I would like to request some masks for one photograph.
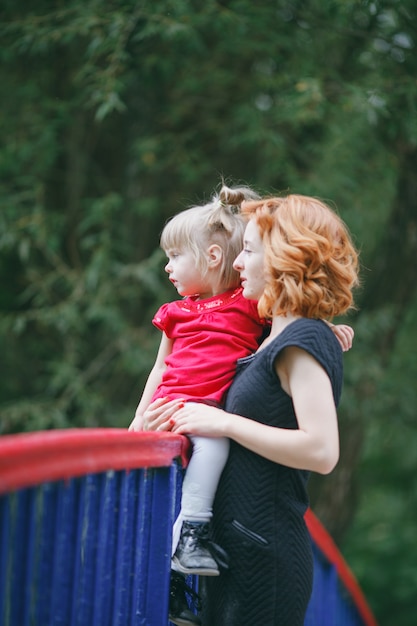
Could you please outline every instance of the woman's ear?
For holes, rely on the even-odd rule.
[[[212,269],[217,267],[222,261],[223,255],[222,249],[216,244],[211,244],[207,250],[207,262],[208,268]]]

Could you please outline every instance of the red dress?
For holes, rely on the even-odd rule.
[[[153,400],[161,397],[182,398],[189,400],[202,400],[221,404],[235,374],[237,360],[257,350],[267,322],[259,317],[257,310],[257,302],[244,299],[241,287],[207,299],[197,301],[197,296],[189,297],[162,305],[153,319],[153,324],[174,341],[172,353],[166,359],[167,366],[160,384],[154,395]]]

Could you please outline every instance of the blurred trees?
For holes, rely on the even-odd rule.
[[[358,296],[358,312],[348,318],[356,333],[354,348],[346,357],[345,387],[340,414],[342,454],[338,468],[329,477],[312,479],[312,506],[338,542],[361,583],[382,626],[407,626],[415,620],[417,529],[415,525],[417,455],[414,449],[417,364],[412,350],[416,343],[416,255],[417,77],[415,5],[411,0],[267,0],[259,4],[243,0],[153,0],[88,0],[38,0],[23,8],[11,0],[3,0],[1,21],[0,212],[0,329],[2,340],[0,388],[1,433],[76,426],[128,426],[160,338],[149,322],[159,303],[177,296],[165,279],[157,238],[165,219],[188,205],[207,200],[223,175],[231,183],[245,182],[266,193],[290,190],[316,195],[333,202],[350,227],[362,252],[362,288]]]

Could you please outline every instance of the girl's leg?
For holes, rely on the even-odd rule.
[[[191,459],[187,468],[182,489],[181,511],[185,519],[192,521],[209,521],[212,517],[212,509],[215,495],[220,477],[228,457],[229,449],[229,439],[223,438],[191,437],[193,446]]]
[[[209,521],[212,517],[212,509],[217,486],[222,472],[228,457],[229,447],[229,440],[225,438],[194,437],[190,437],[193,445],[191,458],[184,477],[182,489],[181,510],[174,524],[172,553],[174,553],[178,542],[183,521]]]
[[[214,438],[192,437],[193,451],[184,479],[182,492],[181,511],[174,525],[172,552],[175,553],[174,564],[175,568],[184,573],[199,573],[209,575],[219,574],[217,564],[208,548],[204,547],[208,539],[208,524],[211,520],[213,503],[218,483],[228,456],[229,448],[229,440],[224,438]],[[190,552],[194,553],[192,561],[194,565],[185,565]]]

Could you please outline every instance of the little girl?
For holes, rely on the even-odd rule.
[[[207,205],[192,207],[174,216],[163,229],[160,244],[168,259],[165,269],[171,281],[183,299],[162,305],[153,319],[154,325],[162,331],[160,347],[129,430],[147,430],[143,415],[150,403],[159,398],[168,398],[218,405],[223,405],[226,392],[234,377],[237,360],[256,351],[261,339],[269,327],[268,322],[259,317],[256,302],[243,297],[238,274],[231,265],[241,251],[245,224],[240,215],[239,208],[242,200],[258,198],[257,194],[245,187],[230,189],[224,186]],[[180,513],[174,525],[172,569],[184,575],[193,574],[210,576],[219,575],[219,566],[227,566],[225,553],[210,540],[210,522],[216,488],[228,456],[229,444],[228,439],[192,436],[192,455],[184,478]],[[174,575],[171,586],[179,588],[179,594],[171,594],[170,619],[175,624],[199,624],[198,618],[189,611],[180,577]],[[347,326],[332,327],[344,350],[350,348],[353,331]]]

